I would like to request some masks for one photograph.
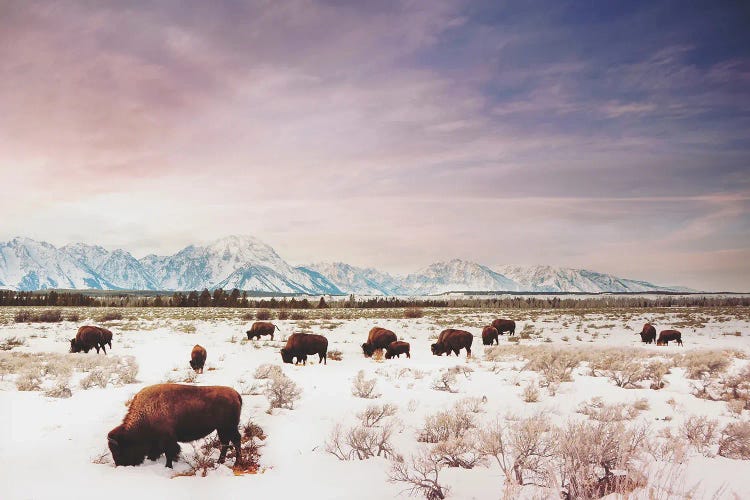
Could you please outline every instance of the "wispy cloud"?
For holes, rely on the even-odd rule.
[[[731,284],[750,278],[748,268],[727,271],[717,281],[707,269],[684,282],[684,260],[667,258],[683,252],[737,252],[748,247],[747,237],[737,236],[737,227],[747,227],[747,200],[741,199],[750,189],[750,62],[748,36],[731,9],[674,9],[668,2],[588,7],[548,2],[527,3],[394,1],[356,4],[302,0],[279,2],[170,2],[138,7],[125,3],[25,2],[12,0],[0,6],[0,174],[5,188],[0,204],[4,218],[0,238],[23,234],[63,242],[79,239],[135,248],[137,252],[172,251],[200,234],[209,237],[238,232],[259,234],[295,261],[332,258],[404,271],[452,255],[493,263],[529,261],[602,268],[638,277],[648,261],[664,263],[664,280],[702,288],[701,280]],[[612,255],[641,237],[650,241],[641,255]],[[175,227],[174,220],[190,220],[190,230]],[[726,28],[721,33],[709,27],[719,22]]]

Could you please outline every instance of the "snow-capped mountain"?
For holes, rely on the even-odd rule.
[[[370,268],[361,268],[342,263],[319,263],[293,268],[268,245],[251,236],[229,236],[203,246],[191,245],[170,256],[150,255],[138,260],[125,250],[108,250],[102,247],[76,243],[57,248],[50,244],[25,238],[16,238],[0,245],[0,288],[23,290],[50,289],[196,290],[220,288],[277,293],[390,295],[429,295],[455,291],[605,292],[693,291],[682,287],[661,287],[647,282],[624,279],[592,271],[544,266],[503,266],[494,270],[484,265],[457,259],[433,264],[420,271],[404,276],[395,276]]]
[[[156,282],[143,265],[130,254],[123,250],[117,250],[110,252],[100,246],[93,246],[79,243],[62,246],[59,250],[69,255],[85,268],[99,276],[106,277],[107,282],[115,288],[122,289],[153,290],[159,289]]]
[[[90,269],[83,266],[73,257],[46,242],[40,242],[27,238],[15,238],[7,243],[0,243],[0,288],[26,290],[34,290],[52,288],[93,289],[113,288],[113,285]]]
[[[297,268],[303,272],[314,273],[319,276],[323,276],[341,290],[350,293],[362,295],[400,295],[403,290],[400,281],[389,274],[370,268],[361,268],[338,262],[332,263],[316,263]]]
[[[435,263],[416,273],[407,275],[403,281],[403,288],[413,295],[428,295],[456,291],[522,291],[521,287],[515,282],[483,265],[456,259],[450,261]]]
[[[612,275],[581,269],[545,266],[513,266],[508,265],[496,267],[497,271],[515,282],[525,291],[548,292],[585,292],[589,293],[610,292],[641,292],[660,291],[687,292],[693,290],[683,287],[658,286],[647,282],[620,278]]]

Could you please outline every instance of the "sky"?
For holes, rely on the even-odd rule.
[[[135,256],[174,253],[185,246],[233,234],[251,234],[271,245],[291,264],[336,260],[402,274],[454,256],[491,266],[506,264],[581,267],[628,277],[707,290],[750,290],[750,17],[750,5],[741,1],[415,1],[346,2],[342,1],[51,1],[0,0],[0,242],[22,235],[60,245],[76,241],[129,250]]]

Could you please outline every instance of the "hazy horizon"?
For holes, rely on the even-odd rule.
[[[74,241],[124,249],[137,257],[173,254],[186,246],[234,234],[250,234],[270,245],[289,263],[340,262],[402,274],[455,257],[493,267],[505,264],[584,268],[628,278],[706,290],[748,290],[750,271],[750,10],[734,3],[655,1],[608,5],[573,2],[393,1],[353,4],[328,1],[132,3],[10,0],[0,3],[0,242],[20,235],[60,246]]]

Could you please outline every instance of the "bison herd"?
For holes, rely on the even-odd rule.
[[[656,329],[651,323],[646,323],[640,333],[641,339],[643,343],[650,344],[655,341],[657,346],[667,346],[669,341],[675,341],[678,345],[682,346],[681,332],[674,330],[664,330],[659,333],[658,339],[657,340]]]
[[[159,384],[143,388],[134,398],[122,423],[108,433],[108,445],[116,465],[140,465],[146,457],[156,461],[163,453],[166,457],[166,466],[171,468],[180,451],[179,442],[191,442],[217,431],[221,447],[219,462],[224,462],[229,444],[237,450],[235,465],[241,458],[238,428],[243,399],[235,389],[222,386],[197,386],[174,384]],[[320,362],[327,365],[328,339],[322,335],[293,332],[280,352],[283,363],[306,364],[307,356],[318,355]],[[393,331],[380,327],[372,327],[366,341],[361,346],[364,356],[368,358],[379,352],[388,360],[404,354],[411,359],[409,343],[399,339]],[[464,330],[449,328],[442,331],[430,347],[432,354],[437,356],[454,354],[458,356],[461,350],[465,349],[467,357],[471,356],[473,334]],[[88,352],[92,349],[106,353],[106,346],[112,347],[112,331],[94,326],[81,326],[70,343],[70,353]],[[484,345],[499,344],[499,335],[515,335],[516,322],[508,319],[497,319],[482,329],[481,336]],[[656,328],[647,322],[640,333],[642,342],[649,344],[667,345],[671,340],[682,346],[681,332],[674,330],[663,330],[657,335]],[[258,339],[267,335],[272,341],[278,326],[268,322],[255,322],[246,333],[248,339]],[[198,373],[202,373],[207,357],[206,348],[196,344],[192,349],[189,364]]]

